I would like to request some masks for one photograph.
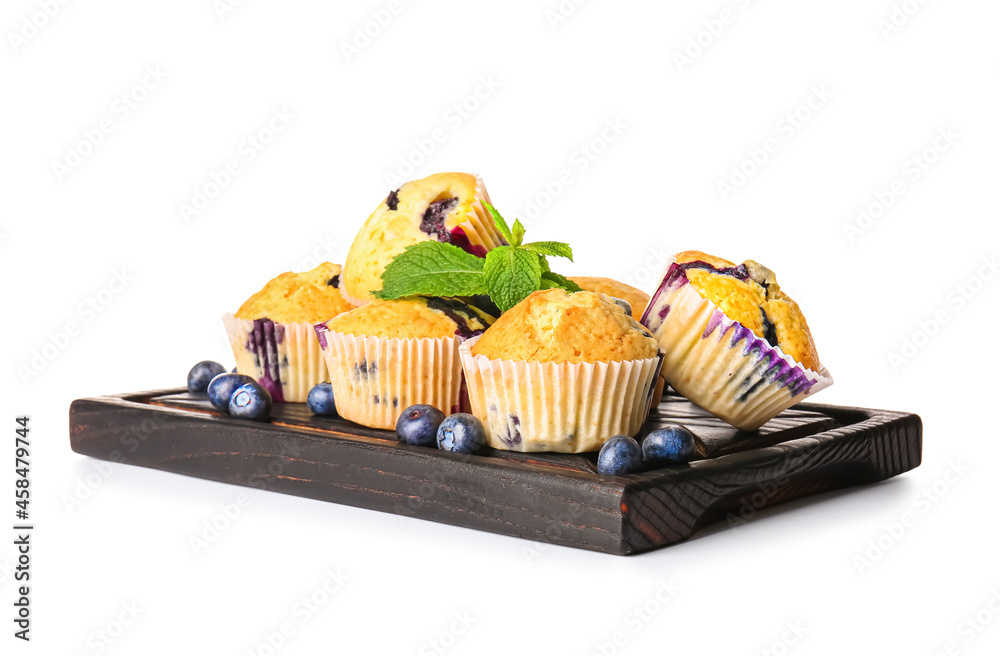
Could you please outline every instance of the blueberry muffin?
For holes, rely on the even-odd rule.
[[[390,301],[376,300],[315,327],[327,363],[338,411],[342,417],[371,428],[393,429],[400,413],[411,404],[429,404],[448,414],[458,411],[461,403],[462,379],[458,348],[462,341],[482,334],[495,319],[478,308],[455,299],[417,297]]]
[[[603,294],[626,301],[630,305],[633,318],[639,320],[650,298],[648,294],[639,289],[610,278],[600,277],[570,277],[569,279],[584,290]]]
[[[225,315],[224,320],[236,361],[238,372],[253,377],[268,390],[275,401],[305,402],[309,391],[314,385],[327,379],[326,367],[313,326],[354,308],[341,294],[339,287],[341,266],[326,261],[310,271],[302,273],[285,272],[274,278],[241,305],[235,314]]]
[[[359,305],[371,301],[375,292],[382,289],[381,276],[388,264],[408,246],[427,240],[434,240],[453,244],[481,258],[490,250],[505,243],[494,223],[482,205],[482,201],[489,202],[489,197],[480,179],[475,175],[464,173],[440,173],[418,180],[409,182],[390,192],[370,216],[352,243],[344,266],[343,289],[349,300]]]
[[[460,348],[473,413],[484,423],[490,447],[519,451],[581,452],[598,450],[607,439],[617,434],[635,435],[639,432],[648,412],[661,360],[658,344],[651,334],[606,295],[585,291],[569,293],[560,289],[535,292],[501,316],[482,336],[466,342]]]
[[[798,304],[782,291],[773,272],[751,259],[738,264],[697,251],[680,252],[668,267],[641,320],[653,332],[665,352],[664,377],[679,392],[722,419],[743,430],[755,430],[789,406],[832,384],[832,379],[820,363],[813,337]]]
[[[585,290],[605,294],[611,297],[624,300],[630,305],[632,317],[639,321],[650,299],[649,295],[639,289],[610,278],[598,277],[573,277],[569,279]],[[662,376],[657,379],[652,404],[654,408],[660,404],[665,385],[665,380]]]
[[[601,294],[585,291],[570,293],[560,289],[550,289],[534,293],[502,316],[471,349],[472,354],[497,359],[563,363],[622,361],[655,357],[658,347],[650,332],[624,312],[620,306]]]

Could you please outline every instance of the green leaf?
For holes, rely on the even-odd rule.
[[[482,201],[482,203],[493,219],[498,229],[508,244],[512,244],[514,240],[511,231],[506,222],[496,209],[496,208],[486,201]]]
[[[517,218],[512,229],[512,235],[513,239],[511,243],[512,246],[521,246],[525,232],[525,228]]]
[[[545,255],[549,255],[559,257],[563,257],[573,261],[573,255],[571,247],[566,243],[550,241],[542,241],[523,244],[522,248]]]
[[[510,246],[503,246],[491,250],[487,255],[483,273],[485,278],[487,293],[502,312],[506,312],[533,292],[541,289],[541,267],[537,254]]]
[[[544,289],[555,288],[561,288],[571,292],[583,291],[576,283],[561,275],[550,271],[542,273],[542,284]]]
[[[547,258],[543,255],[539,254],[538,256],[542,273],[544,278],[544,274],[551,271]]]
[[[377,298],[389,300],[416,295],[441,296],[469,296],[488,293],[483,272],[485,261],[453,245],[435,241],[425,241],[408,247],[389,264],[382,275],[383,289],[375,294]]]

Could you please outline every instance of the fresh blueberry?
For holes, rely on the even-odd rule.
[[[237,388],[231,398],[229,405],[229,414],[233,417],[258,421],[265,421],[269,418],[272,405],[272,398],[267,390],[254,380]]]
[[[613,302],[617,305],[622,308],[627,316],[632,316],[632,308],[630,304],[627,300],[621,298],[615,297],[610,297]]]
[[[314,386],[307,395],[307,406],[312,413],[318,415],[333,416],[337,415],[331,382],[321,382]]]
[[[444,413],[435,407],[424,404],[416,404],[405,409],[396,422],[396,432],[399,442],[419,446],[435,446],[438,430],[445,418]]]
[[[202,393],[206,391],[211,380],[216,376],[226,371],[222,365],[213,361],[202,361],[193,366],[188,374],[187,383],[187,388],[190,393]]]
[[[228,412],[231,398],[236,389],[247,383],[251,382],[255,379],[249,376],[232,373],[223,373],[214,377],[209,384],[207,390],[209,400],[214,407],[220,410]]]
[[[439,449],[460,453],[472,454],[481,449],[485,444],[485,430],[479,419],[469,413],[455,413],[443,420],[438,429],[436,438]]]
[[[640,446],[636,440],[627,436],[620,435],[612,437],[605,442],[598,455],[598,471],[603,474],[618,475],[626,475],[639,471],[642,463]]]
[[[647,435],[642,444],[642,455],[644,460],[651,465],[670,465],[688,462],[691,458],[695,451],[695,437],[687,428],[677,425],[670,425],[652,431]]]

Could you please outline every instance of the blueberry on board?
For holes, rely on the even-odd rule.
[[[598,470],[600,474],[625,475],[639,471],[642,465],[641,450],[637,440],[624,435],[610,437],[603,445],[598,456]]]
[[[223,373],[214,377],[209,384],[207,390],[209,400],[214,407],[223,411],[228,412],[231,398],[236,389],[249,382],[255,380],[250,376],[233,373]]]
[[[267,390],[254,380],[237,388],[230,399],[229,414],[233,417],[258,421],[265,421],[269,418],[272,405],[272,398]]]
[[[211,380],[216,376],[226,371],[222,365],[213,361],[201,361],[192,367],[188,374],[187,383],[187,388],[190,393],[202,393],[206,391]]]
[[[307,405],[309,409],[313,414],[327,416],[334,416],[337,414],[331,382],[321,382],[314,386],[307,395]]]
[[[669,425],[650,432],[642,442],[642,455],[644,460],[651,465],[668,465],[684,463],[690,460],[695,451],[695,437],[687,428],[677,425]]]
[[[485,430],[479,419],[469,413],[455,413],[444,419],[438,429],[436,437],[438,448],[447,451],[470,454],[477,452],[485,445]]]
[[[421,446],[435,446],[438,430],[445,417],[444,413],[431,405],[423,404],[418,404],[407,407],[399,417],[396,423],[396,434],[400,443]]]

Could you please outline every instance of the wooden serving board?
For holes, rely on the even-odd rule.
[[[921,462],[922,424],[917,415],[887,411],[800,403],[751,434],[736,430],[681,397],[668,394],[651,415],[645,430],[669,423],[685,424],[698,438],[698,457],[690,464],[619,477],[597,474],[596,455],[528,454],[492,450],[473,456],[399,444],[393,432],[366,428],[341,419],[313,416],[303,404],[276,404],[270,423],[234,419],[213,409],[204,395],[191,395],[181,390],[163,390],[76,400],[69,409],[72,450],[91,457],[398,514],[568,546],[624,555],[643,552],[683,541],[700,528],[723,519],[738,524],[762,508],[810,494],[879,481],[915,468]]]

